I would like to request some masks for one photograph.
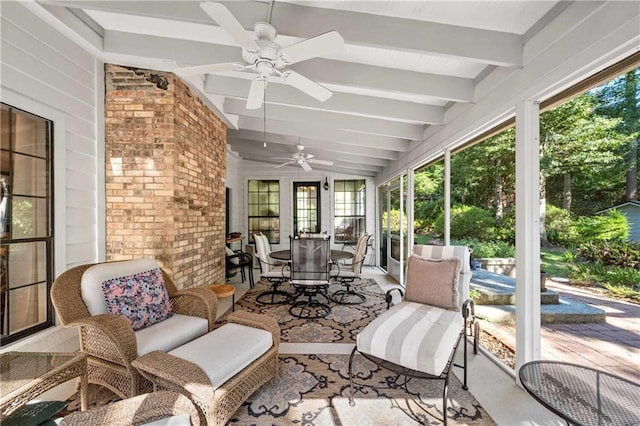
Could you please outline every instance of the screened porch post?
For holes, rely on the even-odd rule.
[[[450,241],[451,199],[451,150],[447,148],[444,153],[444,245],[446,246],[450,245]]]
[[[526,100],[516,105],[516,260],[517,264],[516,287],[516,373],[524,363],[540,358],[540,230],[540,199],[539,106],[537,102]]]

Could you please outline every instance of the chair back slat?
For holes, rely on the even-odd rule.
[[[329,282],[330,260],[330,240],[327,238],[291,238],[291,281],[295,284],[324,284]]]

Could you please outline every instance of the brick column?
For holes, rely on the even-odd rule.
[[[184,288],[224,282],[224,235],[226,152],[226,126],[174,74],[105,64],[105,104],[107,255],[108,260],[117,260],[147,257],[156,259],[162,267],[168,270],[179,288]]]

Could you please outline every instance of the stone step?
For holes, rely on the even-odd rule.
[[[477,305],[515,305],[515,279],[511,277],[495,273],[482,269],[475,269],[471,278],[470,288],[480,291],[480,296],[473,299]],[[558,292],[547,290],[541,292],[541,304],[545,305],[550,304],[560,304]]]
[[[561,299],[559,304],[541,305],[541,324],[560,323],[602,323],[606,322],[606,314],[604,310],[579,302]],[[511,305],[475,305],[475,312],[476,316],[493,323],[515,323],[515,306]]]

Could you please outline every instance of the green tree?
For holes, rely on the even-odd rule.
[[[640,67],[629,72],[594,90],[594,94],[599,104],[596,112],[607,117],[620,119],[617,127],[618,131],[628,137],[625,148],[626,158],[626,184],[625,199],[629,201],[638,199],[638,147],[640,143],[640,85],[638,81],[640,77]]]
[[[434,224],[435,220],[444,208],[444,166],[443,161],[439,161],[421,169],[415,172],[414,191],[414,227],[417,233],[425,234],[433,231]]]
[[[551,177],[562,177],[562,207],[571,213],[573,197],[573,178],[577,175],[597,182],[608,176],[618,175],[624,162],[619,150],[627,141],[616,129],[620,120],[606,117],[593,113],[596,106],[595,98],[587,93],[570,100],[541,115],[540,129],[541,149],[542,196],[546,195],[546,180]]]

